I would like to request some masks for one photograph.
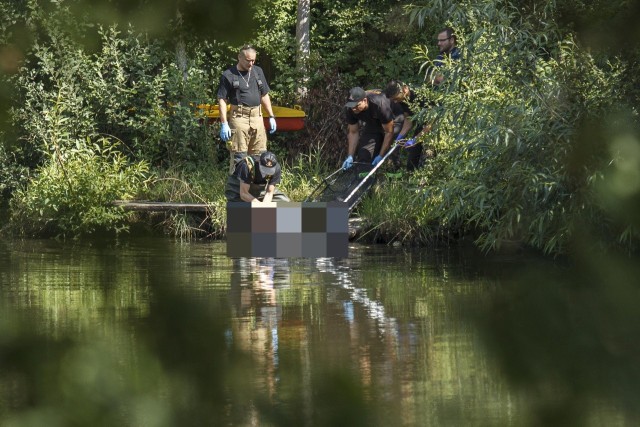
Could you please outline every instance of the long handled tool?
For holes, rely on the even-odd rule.
[[[332,184],[328,181],[332,178],[339,173],[343,171],[343,170],[344,169],[340,168],[339,169],[335,171],[326,177],[322,179],[319,183],[305,200],[305,202],[313,201],[316,196],[316,194],[321,187],[324,186],[324,189]]]
[[[372,168],[369,172],[355,188],[351,192],[343,201],[349,203],[350,211],[355,204],[356,203],[352,203],[352,198],[375,173],[380,166],[384,163],[397,147],[402,144],[396,142],[377,165]],[[358,197],[358,200],[364,193],[363,191]],[[357,199],[353,201],[357,203]]]

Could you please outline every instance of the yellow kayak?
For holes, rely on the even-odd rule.
[[[302,107],[296,105],[292,108],[277,106],[272,106],[273,111],[276,119],[277,131],[296,131],[304,128],[305,112],[300,108]],[[209,123],[219,120],[219,109],[218,105],[204,104],[199,104],[197,107],[201,116],[208,118]],[[268,116],[264,108],[262,110],[266,129],[269,129]]]

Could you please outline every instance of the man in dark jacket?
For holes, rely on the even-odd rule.
[[[436,69],[441,67],[446,64],[446,59],[449,58],[452,60],[459,60],[461,56],[461,52],[457,46],[457,39],[453,29],[450,27],[445,27],[438,33],[437,40],[437,45],[439,50],[439,54],[434,61]],[[440,85],[444,79],[444,77],[441,73],[437,73],[434,77],[433,82],[434,85]]]

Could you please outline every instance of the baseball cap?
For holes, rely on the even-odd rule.
[[[273,176],[279,167],[276,157],[272,152],[266,151],[261,154],[259,164],[260,172],[262,176]]]
[[[360,87],[355,87],[350,90],[350,92],[349,97],[347,103],[344,105],[348,108],[352,108],[356,107],[356,105],[366,97],[366,93],[365,90]]]

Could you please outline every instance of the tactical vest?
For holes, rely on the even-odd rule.
[[[232,73],[232,85],[234,90],[240,89],[239,88],[239,79],[237,74]],[[256,79],[260,93],[262,93],[264,85],[262,79],[261,79],[257,76],[258,72],[256,72]],[[239,69],[238,72],[239,74]]]

